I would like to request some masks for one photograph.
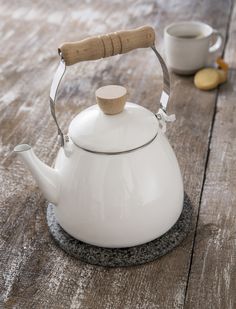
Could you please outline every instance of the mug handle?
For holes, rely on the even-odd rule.
[[[209,53],[213,53],[217,51],[221,46],[223,41],[223,35],[217,30],[213,29],[213,32],[211,32],[217,36],[217,38],[215,42],[212,46],[209,47]]]

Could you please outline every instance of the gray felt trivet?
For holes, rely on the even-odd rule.
[[[47,214],[47,222],[51,233],[58,245],[69,254],[85,262],[96,265],[114,267],[137,265],[152,261],[166,254],[180,244],[186,236],[191,228],[192,208],[191,203],[187,195],[185,194],[183,210],[178,220],[174,226],[162,236],[150,242],[138,246],[127,248],[117,248],[117,249],[97,247],[77,240],[64,231],[57,222],[54,214],[53,205],[48,203]]]

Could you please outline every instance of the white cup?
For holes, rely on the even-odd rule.
[[[186,22],[179,22],[173,23],[166,27],[164,31],[164,43],[166,60],[168,65],[170,69],[179,74],[192,74],[198,70],[206,65],[209,53],[213,53],[219,49],[222,44],[222,36],[219,32],[208,25],[202,22],[190,21]],[[217,37],[215,42],[211,47],[210,44],[211,38],[213,34]]]

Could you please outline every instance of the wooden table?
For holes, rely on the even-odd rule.
[[[101,0],[81,2],[75,0],[39,1],[1,1],[0,12],[1,45],[0,60],[1,64],[0,145],[1,164],[0,169],[1,188],[0,203],[0,294],[1,308],[113,308],[162,308],[213,308],[225,309],[236,308],[236,170],[236,83],[236,9],[229,0],[148,1],[113,1]],[[58,63],[57,46],[64,41],[74,41],[90,35],[103,33],[150,24],[155,28],[157,35],[157,48],[163,53],[163,28],[175,20],[203,20],[221,31],[225,38],[223,54],[230,66],[229,81],[216,90],[205,93],[193,87],[193,78],[171,75],[173,96],[170,111],[176,113],[177,121],[169,126],[167,134],[179,160],[186,189],[194,206],[194,216],[191,232],[185,241],[171,253],[154,262],[142,266],[112,269],[88,265],[72,258],[55,245],[48,231],[45,216],[46,209],[45,202],[30,174],[12,152],[14,145],[21,143],[32,144],[38,156],[48,164],[52,164],[58,150],[56,142],[56,129],[50,113],[48,98],[51,80]],[[60,122],[65,130],[74,115],[94,103],[94,92],[100,86],[111,83],[124,85],[128,88],[131,101],[135,101],[153,111],[157,111],[157,104],[161,89],[161,72],[150,50],[139,50],[126,55],[99,61],[83,63],[69,68],[60,90],[57,108]]]

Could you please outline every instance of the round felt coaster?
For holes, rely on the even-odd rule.
[[[50,231],[57,244],[65,251],[69,254],[87,263],[103,266],[118,267],[138,265],[152,261],[166,254],[180,244],[186,236],[191,228],[192,208],[190,200],[186,194],[185,194],[183,210],[178,220],[172,228],[160,237],[150,242],[138,246],[126,248],[109,248],[99,247],[85,243],[74,238],[64,231],[58,223],[57,223],[54,212],[54,207],[52,204],[48,204],[47,213],[47,222]]]

